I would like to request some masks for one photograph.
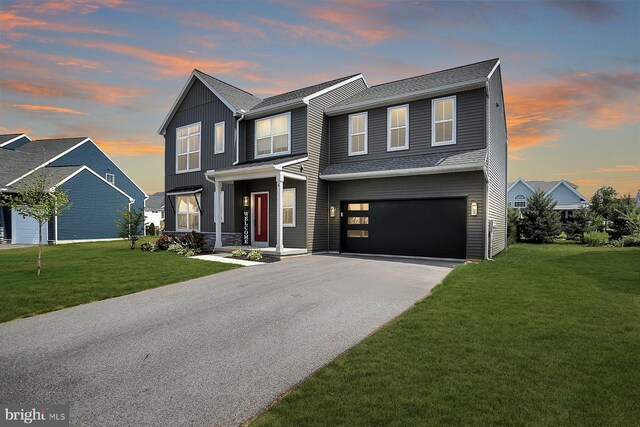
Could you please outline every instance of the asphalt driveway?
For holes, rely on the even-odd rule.
[[[325,256],[305,256],[255,267],[250,267],[15,321],[0,324],[0,401],[30,404],[71,404],[71,425],[196,425],[236,425],[252,417],[283,393],[421,299],[448,274],[455,263]]]

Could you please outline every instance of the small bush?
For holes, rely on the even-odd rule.
[[[262,252],[260,249],[253,249],[247,254],[246,259],[252,261],[261,261],[263,257]]]
[[[155,244],[158,250],[165,251],[163,250],[168,250],[169,245],[173,242],[174,238],[172,236],[165,234],[161,234],[163,235],[160,235]]]
[[[203,234],[193,231],[190,233],[185,234],[178,239],[181,244],[187,249],[192,249],[196,250],[201,253],[204,248],[205,244],[205,239]]]
[[[589,246],[603,246],[607,244],[609,240],[608,234],[605,232],[592,231],[594,232],[590,232],[584,233],[583,241]]]
[[[140,247],[141,250],[144,251],[150,251],[148,252],[154,251],[154,245],[153,245],[150,243],[143,243]]]
[[[147,234],[151,236],[155,236],[156,232],[156,227],[154,223],[149,223],[147,226]]]
[[[622,244],[620,245],[625,247],[634,246],[640,246],[640,232],[631,235],[625,236],[621,239],[620,240]]]
[[[231,252],[231,253],[233,257],[245,257],[247,254],[247,252],[242,249],[237,249]]]

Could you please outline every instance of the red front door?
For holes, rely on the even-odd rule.
[[[253,207],[254,211],[254,222],[253,226],[254,234],[254,241],[261,243],[268,243],[268,193],[254,194],[254,203]]]

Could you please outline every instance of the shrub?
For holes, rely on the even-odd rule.
[[[233,257],[245,257],[247,254],[247,252],[242,249],[237,249],[231,252],[231,253]]]
[[[616,204],[612,210],[611,215],[611,226],[612,230],[610,232],[613,238],[620,238],[632,235],[640,231],[640,213],[636,208],[633,200],[630,196],[626,196],[616,200]]]
[[[260,249],[253,249],[247,254],[246,259],[252,261],[261,261],[263,257],[262,252]]]
[[[508,227],[507,231],[508,239],[508,244],[510,245],[516,243],[520,238],[519,232],[520,222],[520,213],[518,209],[512,208],[508,208]]]
[[[609,240],[609,235],[605,232],[593,231],[585,233],[583,238],[585,243],[589,246],[603,246],[607,244]]]
[[[522,212],[522,217],[520,221],[522,237],[527,240],[537,243],[552,243],[561,230],[559,213],[554,211],[555,203],[550,196],[545,195],[544,191],[538,190],[527,200],[527,206]]]
[[[151,236],[155,236],[156,232],[156,228],[154,223],[149,223],[147,226],[147,234]]]
[[[566,227],[566,232],[568,237],[581,243],[583,243],[583,237],[584,233],[594,231],[603,231],[604,218],[589,208],[585,207],[575,211],[573,217]]]
[[[141,250],[144,251],[154,251],[154,245],[153,245],[150,243],[143,243],[140,247]]]
[[[205,244],[205,239],[203,234],[193,231],[190,233],[185,234],[178,239],[181,244],[187,249],[192,249],[196,250],[201,253],[204,248]]]
[[[640,232],[638,232],[631,235],[625,236],[619,240],[621,242],[621,246],[626,246],[624,247],[633,246],[640,246]]]
[[[200,253],[201,249],[194,247],[189,247],[189,242],[185,242],[179,239],[174,239],[174,241],[168,245],[167,250],[178,254],[187,257],[193,256]]]
[[[163,251],[168,249],[169,245],[173,242],[174,238],[172,236],[165,234],[161,234],[163,235],[160,235],[155,244],[158,250],[159,250]]]

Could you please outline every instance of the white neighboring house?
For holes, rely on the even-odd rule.
[[[144,214],[145,218],[145,225],[153,223],[157,230],[164,229],[165,211],[165,192],[157,192],[157,193],[150,195],[146,202],[145,210]]]
[[[508,197],[509,207],[523,209],[527,207],[527,199],[538,189],[542,190],[556,202],[555,210],[561,212],[561,218],[562,222],[566,222],[573,216],[573,212],[584,207],[589,206],[589,202],[582,194],[577,191],[578,186],[568,181],[562,179],[558,181],[528,181],[521,178],[508,185]]]

